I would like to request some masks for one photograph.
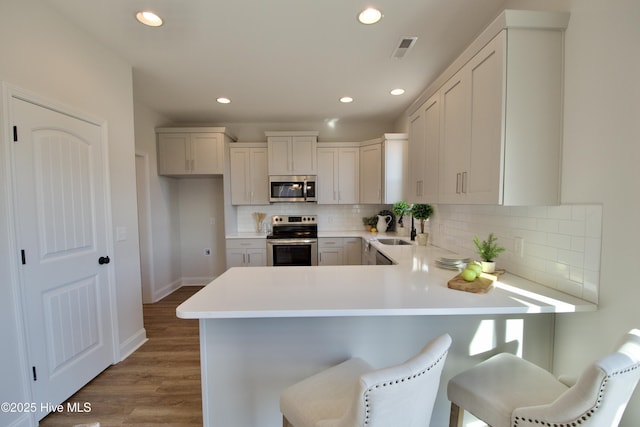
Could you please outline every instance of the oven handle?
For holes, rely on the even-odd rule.
[[[317,243],[317,239],[270,239],[267,243],[271,245],[303,245]]]

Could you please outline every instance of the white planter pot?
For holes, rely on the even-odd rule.
[[[494,262],[490,262],[482,261],[481,263],[482,267],[482,271],[485,273],[494,273],[495,271],[495,267],[496,263]]]
[[[428,241],[428,238],[429,234],[427,233],[418,233],[416,236],[417,241],[419,246],[426,246]]]

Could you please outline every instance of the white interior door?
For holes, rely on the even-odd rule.
[[[100,126],[12,96],[11,102],[12,124],[14,128],[13,158],[17,243],[22,253],[21,277],[29,360],[32,367],[34,402],[57,404],[63,402],[113,362],[113,339],[110,313],[108,256],[105,191],[105,160],[103,156],[102,130]]]

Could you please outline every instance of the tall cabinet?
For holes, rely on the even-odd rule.
[[[563,59],[564,31],[568,22],[568,14],[564,13],[507,10],[494,21],[424,94],[428,97],[409,117],[411,161],[410,201],[470,204],[546,205],[559,203],[562,130]],[[427,179],[426,174],[435,170],[438,174]],[[433,195],[434,182],[438,193]],[[435,157],[438,165],[432,167]]]

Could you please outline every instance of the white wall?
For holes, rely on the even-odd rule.
[[[149,193],[148,198],[151,212],[150,225],[152,245],[150,289],[147,290],[148,298],[144,303],[149,303],[157,301],[181,285],[180,240],[179,189],[179,180],[165,177],[157,176],[157,157],[155,128],[167,122],[166,118],[156,113],[140,103],[135,103],[135,140],[136,152],[145,154],[148,159],[148,171]]]
[[[180,254],[182,277],[183,284],[204,284],[208,283],[226,270],[226,256],[224,218],[224,204],[222,175],[208,178],[188,178],[179,180],[180,240]],[[206,248],[211,249],[211,253],[208,257],[202,252]]]
[[[637,164],[640,157],[640,57],[638,46],[640,39],[640,3],[636,0],[581,0],[572,2],[570,23],[566,35],[565,123],[564,138],[562,203],[598,202],[603,204],[602,259],[601,265],[599,310],[595,313],[559,316],[556,325],[555,371],[559,373],[575,373],[593,358],[601,356],[612,349],[623,333],[632,328],[640,328],[638,305],[640,298],[640,286],[634,275],[640,255],[640,228],[637,224],[640,210],[640,169]],[[640,425],[640,391],[636,390],[635,396],[627,409],[621,426],[632,427]]]
[[[144,341],[145,335],[142,318],[135,184],[133,100],[131,67],[59,15],[45,3],[34,0],[2,1],[0,7],[0,80],[70,108],[105,120],[108,128],[112,214],[114,229],[114,264],[117,298],[117,315],[120,352],[123,356]],[[3,264],[0,270],[0,311],[3,320],[0,336],[4,346],[0,362],[0,401],[29,401],[24,394],[27,379],[17,351],[16,335],[17,323],[11,293],[12,279],[7,262],[15,260],[8,242],[12,239],[7,234],[7,206],[2,196],[0,235],[0,252]],[[14,414],[0,413],[0,424],[8,425],[15,421]],[[115,227],[126,228],[127,240],[115,241]],[[7,180],[3,174],[0,185],[4,190]],[[3,151],[7,134],[3,133]]]

